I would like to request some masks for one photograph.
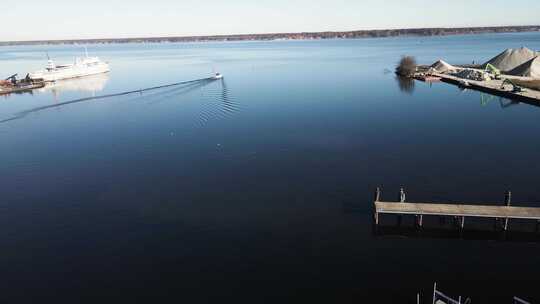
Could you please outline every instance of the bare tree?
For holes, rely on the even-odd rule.
[[[416,71],[417,64],[415,58],[411,56],[403,56],[398,64],[396,68],[396,73],[401,76],[405,76],[408,77],[413,75]]]

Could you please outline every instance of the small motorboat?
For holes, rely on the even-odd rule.
[[[223,77],[223,75],[219,73],[215,73],[215,74],[212,78],[212,79],[217,80],[222,79]]]

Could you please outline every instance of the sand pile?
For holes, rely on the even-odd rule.
[[[457,71],[457,68],[453,66],[442,60],[438,60],[438,61],[431,65],[430,67],[436,71],[437,72],[442,73],[449,72],[453,72]]]
[[[540,79],[540,56],[538,56],[528,61],[508,72],[508,74],[518,76],[537,78]]]
[[[489,80],[489,78],[487,74],[482,71],[470,69],[464,69],[459,72],[454,74],[455,76],[460,78],[465,79],[480,81],[484,81]]]
[[[503,72],[508,72],[529,61],[536,57],[538,55],[536,52],[524,47],[517,49],[508,49],[493,58],[487,62],[481,67],[486,68],[487,63],[491,64]]]

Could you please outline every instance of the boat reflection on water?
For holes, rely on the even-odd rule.
[[[109,79],[109,74],[98,74],[94,75],[85,77],[62,80],[57,81],[49,83],[43,88],[38,91],[43,92],[52,92],[52,93],[56,100],[63,92],[72,92],[91,93],[92,96],[95,96],[97,92],[103,91]]]

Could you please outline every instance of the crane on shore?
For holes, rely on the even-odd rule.
[[[501,71],[497,68],[491,64],[489,63],[488,62],[484,71],[492,75],[494,79],[499,80],[501,79]]]
[[[504,89],[506,84],[508,84],[512,86],[512,90],[510,90],[514,93],[524,92],[525,90],[520,86],[519,86],[516,84],[511,80],[507,78],[502,82],[500,89]]]

